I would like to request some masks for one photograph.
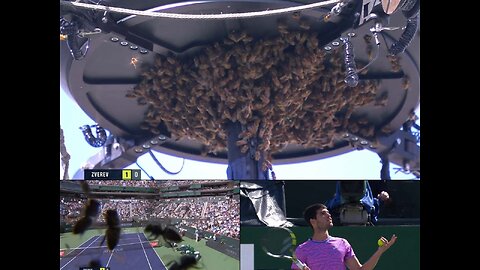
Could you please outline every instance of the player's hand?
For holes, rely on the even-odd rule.
[[[312,270],[306,265],[305,265],[302,270]]]
[[[379,247],[378,249],[382,251],[382,253],[389,249],[396,241],[397,237],[394,233],[391,238],[392,239],[388,240],[384,237],[382,236],[378,241]]]
[[[390,199],[388,192],[384,191],[383,191],[379,193],[377,197],[379,200],[384,202]]]

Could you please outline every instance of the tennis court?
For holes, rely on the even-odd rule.
[[[140,270],[167,269],[162,261],[150,244],[150,243],[143,233],[126,233],[121,235],[118,245],[113,251],[108,250],[105,242],[100,246],[103,236],[99,235],[93,236],[76,248],[65,254],[60,260],[60,270],[77,270],[81,267],[87,266],[93,260],[99,260],[102,266],[117,270],[128,270],[133,269]]]
[[[113,252],[110,252],[104,243],[100,246],[105,230],[103,229],[95,229],[87,230],[83,235],[75,235],[71,233],[60,234],[60,270],[78,269],[83,266],[87,266],[91,260],[99,260],[103,267],[110,267],[111,270],[123,270],[130,269],[141,270],[146,269],[159,270],[166,269],[165,265],[169,266],[173,261],[177,261],[183,255],[175,248],[169,248],[162,245],[162,239],[159,239],[156,246],[151,244],[143,232],[143,228],[139,227],[123,228],[120,240]],[[200,252],[201,256],[199,263],[195,266],[198,270],[203,269],[213,270],[240,269],[238,259],[233,258],[206,245],[207,239],[202,239],[198,242],[188,237],[184,237],[182,242],[178,245],[188,245]]]

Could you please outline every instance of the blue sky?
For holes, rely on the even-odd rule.
[[[274,165],[273,168],[278,180],[307,179],[339,180],[344,179],[379,179],[381,166],[380,159],[376,153],[366,150],[354,151],[342,155],[315,161],[283,165]],[[71,156],[69,167],[69,177],[72,178],[77,170],[92,156],[102,149],[92,147],[86,142],[79,127],[86,124],[91,125],[95,123],[75,102],[70,96],[60,89],[60,125],[64,132],[65,142],[67,150]],[[200,162],[192,160],[186,160],[182,171],[176,175],[169,175],[162,171],[154,162],[148,154],[140,157],[137,161],[144,170],[156,180],[179,179],[226,179],[226,164],[219,164]],[[156,152],[156,156],[165,168],[171,171],[177,171],[182,167],[183,158],[171,156]],[[395,173],[396,164],[390,164],[390,174],[392,179],[416,179],[412,174]],[[126,168],[138,169],[138,165],[134,164]],[[142,172],[142,178],[147,179],[149,178]],[[417,116],[420,112],[420,108],[417,108]]]

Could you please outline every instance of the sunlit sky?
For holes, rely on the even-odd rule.
[[[376,153],[368,150],[354,151],[341,155],[315,161],[283,165],[273,165],[273,170],[277,176],[277,180],[308,179],[323,179],[330,180],[353,179],[379,179],[381,167],[380,159]],[[68,152],[71,156],[68,174],[70,179],[74,178],[75,173],[84,165],[89,158],[99,152],[102,148],[94,148],[87,143],[79,127],[87,124],[91,125],[96,124],[76,103],[70,96],[60,89],[60,125],[64,132],[65,144]],[[187,159],[181,172],[175,175],[169,175],[156,165],[150,155],[146,154],[137,159],[140,166],[152,177],[156,180],[179,179],[227,179],[226,170],[228,165],[202,162]],[[174,172],[178,171],[182,166],[183,158],[155,152],[156,157],[167,170]],[[390,163],[390,174],[392,179],[415,179],[414,175],[395,171],[399,166]],[[140,169],[135,163],[126,168],[133,169]],[[147,175],[142,172],[142,179],[148,179]],[[417,108],[418,116],[420,108]]]

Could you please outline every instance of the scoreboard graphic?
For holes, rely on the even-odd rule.
[[[110,169],[112,170],[104,169],[85,169],[84,172],[84,180],[141,180],[141,170],[137,169]]]

